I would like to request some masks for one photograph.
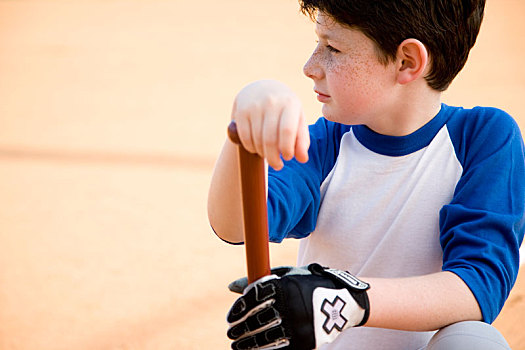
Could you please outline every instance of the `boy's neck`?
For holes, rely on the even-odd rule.
[[[426,86],[416,92],[409,89],[402,89],[395,100],[398,101],[395,107],[388,111],[375,122],[367,126],[371,129],[380,134],[394,136],[405,136],[410,134],[421,128],[431,120],[439,113],[441,106],[441,92],[434,90]]]

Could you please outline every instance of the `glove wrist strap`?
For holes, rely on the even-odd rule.
[[[370,287],[370,285],[354,276],[346,271],[335,269],[325,268],[315,262],[307,267],[312,273],[322,275],[327,277],[334,281],[337,284],[347,289],[360,307],[364,309],[364,315],[362,321],[354,327],[363,326],[368,321],[370,313],[370,306],[367,291]]]

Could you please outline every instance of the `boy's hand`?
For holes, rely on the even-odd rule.
[[[359,280],[347,272],[338,270],[324,268],[318,264],[312,264],[305,268],[284,267],[271,270],[273,275],[264,277],[248,286],[246,279],[237,280],[230,285],[230,289],[235,292],[244,291],[244,295],[237,299],[227,316],[229,324],[228,337],[233,340],[232,349],[313,349],[333,341],[344,329],[365,324],[368,319],[369,311],[368,297],[366,291],[370,285]]]
[[[264,80],[252,83],[241,90],[235,99],[232,112],[232,120],[235,120],[240,140],[247,151],[252,153],[256,153],[267,160],[268,164],[278,171],[283,167],[282,159],[289,160],[294,157],[299,161],[305,163],[308,159],[309,134],[299,98],[285,85],[279,81]]]

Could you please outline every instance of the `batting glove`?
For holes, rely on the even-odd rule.
[[[367,293],[369,285],[345,271],[325,268],[318,264],[312,264],[303,268],[284,267],[271,270],[272,274],[248,285],[246,278],[235,281],[229,287],[232,291],[244,294],[234,303],[227,316],[229,327],[227,334],[229,338],[233,340],[232,349],[236,350],[253,349],[280,349],[301,350],[318,348],[322,345],[333,341],[345,329],[366,324],[369,314],[369,303]]]

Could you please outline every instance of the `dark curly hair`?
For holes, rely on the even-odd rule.
[[[476,40],[484,14],[485,0],[299,0],[302,12],[314,19],[319,10],[330,16],[339,23],[359,30],[375,42],[379,50],[379,59],[385,64],[395,60],[398,47],[405,39],[414,38],[422,42],[429,52],[431,63],[431,69],[425,78],[430,87],[439,91],[445,91],[466,63],[468,55]]]

